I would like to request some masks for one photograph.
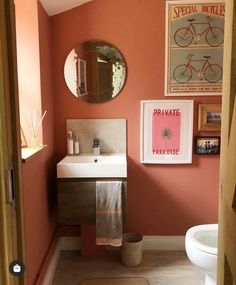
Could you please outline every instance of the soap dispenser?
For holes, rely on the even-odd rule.
[[[80,152],[79,147],[79,139],[78,135],[75,136],[74,145],[74,153],[75,155],[79,155],[79,150]]]
[[[74,153],[74,146],[73,135],[72,131],[68,131],[67,134],[67,154],[69,155],[73,155]]]

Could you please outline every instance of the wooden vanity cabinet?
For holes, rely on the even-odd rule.
[[[58,200],[58,213],[59,225],[69,225],[92,224],[96,224],[96,181],[100,180],[105,181],[106,179],[100,179],[94,178],[95,179],[81,178],[57,178]],[[127,180],[127,179],[116,178],[106,180],[112,181],[122,181],[122,200],[123,222],[127,221],[126,220],[127,181]]]

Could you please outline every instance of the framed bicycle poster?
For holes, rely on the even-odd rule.
[[[160,164],[188,164],[192,163],[192,146],[193,124],[193,100],[145,100],[141,102],[141,140],[140,159],[141,163]]]
[[[166,1],[166,38],[165,61],[165,96],[196,96],[207,95],[205,96],[221,95],[222,92],[223,58],[224,26],[225,6],[223,0],[204,0],[200,1],[188,0],[180,1]]]

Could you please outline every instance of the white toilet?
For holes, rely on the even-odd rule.
[[[189,229],[186,234],[185,241],[185,247],[188,257],[192,263],[202,269],[206,274],[205,285],[216,285],[217,258],[217,244],[218,228],[218,224],[208,224],[204,225],[195,226]]]

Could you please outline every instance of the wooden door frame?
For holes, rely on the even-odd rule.
[[[235,248],[236,230],[233,229],[236,223],[236,216],[232,213],[235,211],[230,204],[229,191],[230,190],[226,181],[231,181],[228,178],[229,173],[232,180],[236,174],[233,175],[229,169],[228,153],[231,139],[230,136],[230,132],[231,128],[236,126],[231,126],[233,111],[236,112],[236,100],[235,96],[236,88],[236,30],[236,0],[227,0],[226,3],[225,22],[224,43],[223,85],[222,106],[221,150],[220,167],[220,189],[219,220],[218,252],[218,256],[217,285],[228,285],[235,284],[236,276],[235,267],[236,269],[236,253]],[[230,257],[230,265],[228,262],[229,247],[231,252]],[[231,221],[231,217],[233,222],[229,227],[229,216]]]
[[[13,0],[0,0],[0,8],[1,12],[0,17],[0,80],[2,83],[0,87],[0,155],[0,184],[2,190],[0,194],[0,217],[1,221],[0,228],[0,254],[2,258],[1,262],[0,279],[0,283],[6,285],[25,285],[25,277],[13,278],[9,271],[9,263],[14,259],[25,261],[24,231],[23,210],[23,202],[21,174],[21,161],[20,132],[19,109],[18,87],[17,78],[16,40],[15,23],[14,4]],[[5,172],[11,165],[13,172],[13,179],[15,194],[15,198],[14,205],[6,202],[6,179]],[[11,210],[15,207],[15,211]],[[11,214],[14,212],[14,216]]]

